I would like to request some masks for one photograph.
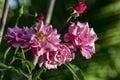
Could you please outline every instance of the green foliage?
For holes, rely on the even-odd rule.
[[[80,70],[81,69],[76,66],[72,64],[68,63],[66,63],[65,66],[70,70],[73,75],[74,80],[85,80],[83,74],[84,73]]]
[[[40,76],[43,72],[43,71],[46,69],[43,68],[39,69],[35,72],[33,76],[33,80],[42,80]]]
[[[2,63],[0,63],[0,71],[4,71],[8,69],[10,68],[6,65]]]

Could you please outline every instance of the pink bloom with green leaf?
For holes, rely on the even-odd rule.
[[[70,25],[68,33],[65,34],[64,38],[65,42],[72,42],[74,46],[75,46],[80,49],[81,52],[83,56],[87,59],[91,58],[92,56],[95,52],[95,41],[98,39],[96,34],[93,29],[94,28],[89,28],[89,27],[88,23],[83,23],[77,22],[77,24],[73,23],[70,24],[72,25]]]
[[[74,51],[75,49],[73,45],[71,44],[60,44],[57,50],[58,51],[52,51],[44,53],[41,57],[40,55],[39,62],[38,63],[40,67],[44,66],[48,69],[53,69],[58,68],[56,67],[66,63],[67,62],[69,62],[74,59]]]

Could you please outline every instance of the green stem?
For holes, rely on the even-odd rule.
[[[2,72],[1,77],[0,75],[0,80],[4,80],[3,79],[5,72]]]
[[[25,52],[23,53],[25,53],[31,49],[27,49],[23,51]]]
[[[70,65],[71,64],[67,63],[65,64],[64,64],[70,71],[77,79],[78,80],[79,80],[78,76],[77,76],[70,66]]]
[[[23,14],[23,6],[21,6],[19,13],[20,13],[16,21],[16,25],[15,23],[16,27],[20,19]]]
[[[34,65],[36,65],[39,59],[39,56],[35,56],[33,62]]]
[[[7,62],[6,61],[7,56],[9,51],[10,51],[11,47],[9,47],[4,54],[4,59],[3,63]]]
[[[61,32],[65,25],[69,22],[72,17],[73,16],[69,16],[64,25],[60,28],[59,32]]]
[[[5,26],[7,18],[9,7],[9,1],[11,0],[3,0],[5,1],[3,10],[2,15],[0,19],[0,45],[3,37],[3,35]]]
[[[66,22],[65,24],[69,22],[72,17],[73,16],[69,16],[69,17]]]
[[[37,79],[42,80],[41,78],[41,75],[45,70],[44,66],[43,68],[38,69],[33,76],[33,80],[39,80]]]
[[[15,52],[14,53],[13,57],[10,63],[10,66],[15,60],[15,55],[16,55],[19,48],[16,48]]]
[[[30,75],[31,75],[31,71],[28,65],[29,64],[25,64],[27,68]],[[23,49],[22,50],[22,54],[24,59],[26,59],[24,53],[25,53]]]
[[[55,3],[56,0],[50,0],[48,9],[45,22],[45,25],[49,25],[49,24],[51,20],[52,15]]]

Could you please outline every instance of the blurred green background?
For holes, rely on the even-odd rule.
[[[87,5],[87,10],[83,14],[78,17],[76,21],[87,22],[89,22],[89,26],[94,28],[95,32],[98,34],[99,40],[97,40],[96,45],[96,52],[91,59],[87,60],[83,57],[82,56],[79,51],[76,54],[75,60],[74,60],[70,63],[77,65],[83,72],[86,79],[87,80],[120,80],[120,0],[56,0],[56,1],[51,22],[52,25],[59,30],[63,25],[67,19],[70,15],[72,11],[72,7],[80,1],[84,1]],[[8,27],[14,27],[15,24],[18,16],[19,14],[19,10],[22,4],[23,6],[24,4],[24,13],[20,19],[19,23],[18,24],[19,27],[28,26],[32,26],[35,22],[36,21],[35,17],[34,17],[36,13],[40,13],[42,12],[45,16],[47,13],[47,9],[49,0],[10,0],[10,3],[9,14],[8,14],[6,26],[4,34],[6,33]],[[42,73],[41,77],[42,77],[43,80],[72,80],[72,75],[70,71],[63,65],[59,67],[55,70],[47,70],[46,73]],[[0,46],[0,61],[2,61],[4,53],[7,47],[6,45],[7,41],[3,40],[2,39],[2,43]],[[19,77],[17,74],[11,71],[6,72],[7,78],[4,79],[6,80],[18,80],[17,76]],[[3,8],[4,0],[0,0],[0,18],[1,16],[2,10]],[[67,33],[68,26],[65,26],[61,34],[64,34],[66,31]],[[13,73],[13,75],[10,74]],[[14,76],[17,75],[16,77]]]

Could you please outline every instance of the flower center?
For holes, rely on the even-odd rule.
[[[42,41],[42,42],[45,41],[47,36],[41,32],[40,33],[38,32],[35,37],[36,39]]]

